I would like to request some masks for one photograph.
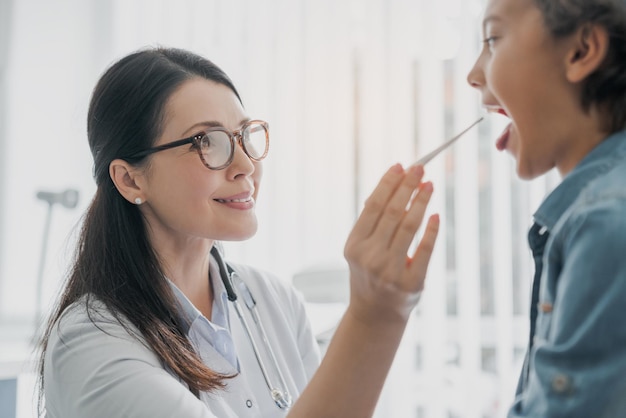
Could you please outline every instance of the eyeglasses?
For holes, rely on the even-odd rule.
[[[150,148],[132,155],[127,158],[140,159],[157,152],[181,146],[187,144],[193,144],[203,164],[211,170],[220,170],[226,168],[233,160],[236,143],[240,144],[243,150],[251,160],[260,161],[266,157],[269,149],[269,126],[267,122],[259,120],[249,120],[240,129],[232,132],[222,127],[210,128],[193,136]]]

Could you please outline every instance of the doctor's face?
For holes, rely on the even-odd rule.
[[[242,240],[251,237],[257,231],[257,221],[255,213],[255,204],[262,173],[262,164],[250,159],[238,143],[235,147],[233,159],[228,166],[220,170],[213,170],[206,167],[193,143],[180,146],[154,153],[140,180],[145,203],[140,205],[153,237],[185,241],[196,238],[215,240]],[[236,95],[226,86],[201,78],[193,78],[183,83],[169,99],[166,107],[163,132],[153,146],[157,146],[200,134],[209,128],[220,127],[232,132],[240,129],[249,119]]]

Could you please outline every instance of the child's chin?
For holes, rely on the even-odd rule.
[[[550,170],[538,170],[527,163],[524,163],[523,159],[518,156],[514,156],[517,161],[517,174],[520,179],[525,180],[532,180],[544,174]]]

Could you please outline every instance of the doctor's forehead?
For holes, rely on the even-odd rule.
[[[248,116],[236,95],[228,86],[201,78],[193,78],[184,82],[168,99],[164,123],[165,130],[178,135],[186,133],[194,126],[201,124],[207,124],[224,127],[231,130],[239,129],[243,121],[248,120]]]

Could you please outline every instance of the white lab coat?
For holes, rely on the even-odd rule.
[[[154,353],[126,331],[101,305],[94,324],[88,319],[83,302],[73,305],[64,315],[50,337],[44,374],[44,386],[47,418],[96,418],[127,417],[172,418],[281,417],[287,415],[274,404],[246,334],[230,301],[228,305],[232,337],[237,351],[241,371],[234,379],[229,379],[225,390],[212,393],[201,393],[199,400],[172,374],[166,370]],[[290,392],[295,401],[319,365],[319,351],[310,327],[301,295],[275,277],[247,266],[235,265],[235,270],[247,284],[257,301],[258,311]],[[214,370],[230,373],[236,372],[232,365],[210,346],[206,345],[199,351],[203,361]],[[271,361],[266,360],[265,364],[271,371],[273,379],[278,380]],[[254,322],[248,317],[252,331],[257,332]],[[262,345],[259,337],[256,344]]]

